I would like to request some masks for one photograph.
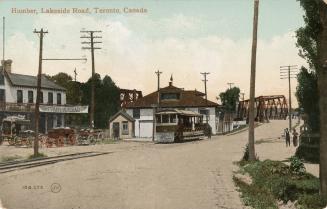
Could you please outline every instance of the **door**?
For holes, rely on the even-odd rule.
[[[119,122],[114,122],[113,125],[113,137],[115,138],[119,138],[120,134],[120,126]]]
[[[152,135],[153,129],[152,131],[153,125],[153,121],[140,121],[139,126],[139,137],[152,137]]]

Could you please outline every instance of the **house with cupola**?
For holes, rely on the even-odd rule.
[[[202,114],[204,115],[204,122],[209,124],[211,126],[213,134],[217,134],[219,119],[220,118],[216,117],[217,113],[218,104],[209,100],[205,100],[205,94],[196,90],[187,90],[173,85],[173,79],[171,78],[169,85],[165,87],[151,93],[139,99],[134,102],[127,104],[126,109],[126,113],[131,116],[134,120],[134,131],[135,137],[152,137],[153,131],[153,122],[155,107],[159,106],[160,109],[174,109],[187,110]]]

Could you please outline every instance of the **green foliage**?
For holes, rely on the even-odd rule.
[[[295,155],[299,158],[304,160],[308,162],[315,163],[319,163],[319,143],[318,145],[302,144],[297,149]]]
[[[326,204],[327,206],[327,201],[322,198],[317,194],[304,194],[299,197],[298,202],[299,206],[298,209],[318,209],[325,208]]]
[[[99,74],[95,74],[94,78],[95,86],[95,93],[96,91],[95,98],[95,127],[102,128],[108,128],[108,122],[109,118],[113,115],[119,110],[120,100],[119,88],[115,84],[109,76],[105,76],[102,80]],[[91,87],[92,79],[90,78],[86,83],[82,84],[81,88],[82,92],[82,104],[89,105],[91,101]],[[84,118],[84,121],[87,123],[88,118]]]
[[[72,77],[67,74],[63,72],[61,72],[53,76],[49,76],[49,79],[53,81],[57,84],[63,87],[67,90],[66,93],[66,100],[67,104],[75,105],[80,103],[81,95],[80,89],[80,85],[78,82],[74,82],[72,79]]]
[[[243,200],[245,206],[250,206],[256,209],[278,209],[274,196],[270,193],[265,190],[264,190],[259,187],[254,187],[250,185],[248,185],[238,179],[234,177],[233,176],[234,183],[238,186],[241,193],[241,196]]]
[[[317,85],[317,78],[316,74],[319,69],[317,47],[318,39],[318,35],[322,29],[319,14],[319,6],[320,0],[298,0],[305,13],[303,17],[305,23],[303,27],[299,28],[296,32],[297,42],[296,44],[299,49],[299,55],[306,60],[309,65],[311,72],[309,72],[303,66],[298,76],[298,83],[296,95],[300,106],[308,116],[308,124],[314,132],[319,132],[319,97]]]
[[[95,127],[100,128],[107,128],[109,118],[119,110],[120,106],[119,89],[112,80],[109,76],[105,76],[102,80],[99,74],[95,74],[94,78],[95,86],[95,114],[94,118],[95,120]],[[81,83],[73,81],[71,76],[65,73],[61,72],[53,76],[48,76],[51,80],[58,84],[67,89],[66,96],[67,104],[75,105],[77,104],[90,105],[91,101],[91,89],[92,77],[85,83]],[[70,122],[70,124],[87,126],[89,123],[88,115],[85,114],[81,115],[71,115],[67,118]]]
[[[305,114],[308,115],[307,122],[309,126],[312,130],[314,132],[318,132],[319,130],[319,98],[317,82],[317,76],[315,72],[313,71],[309,72],[306,68],[302,67],[300,72],[297,77],[298,83],[296,94],[297,99],[300,107],[303,108]]]
[[[303,17],[305,23],[303,27],[299,28],[296,32],[297,42],[296,44],[299,49],[299,55],[305,59],[306,59],[311,69],[318,69],[317,45],[319,31],[323,30],[320,22],[318,5],[320,0],[298,0],[301,6],[304,10],[305,14]]]
[[[240,89],[238,87],[235,87],[231,88],[226,90],[226,91],[219,94],[219,97],[221,101],[223,106],[224,106],[225,111],[231,112],[235,112],[236,108],[236,105],[238,101],[239,103],[239,99]]]
[[[304,174],[306,170],[304,165],[302,161],[298,158],[296,156],[292,156],[290,159],[290,171],[294,174],[298,175],[302,175]]]
[[[319,179],[310,174],[306,173],[298,159],[292,157],[290,166],[280,162],[267,160],[263,161],[257,161],[242,165],[242,169],[250,175],[252,179],[252,185],[247,185],[234,179],[235,183],[239,186],[242,193],[243,200],[255,209],[264,208],[262,205],[272,206],[274,208],[276,200],[281,200],[285,203],[298,200],[298,207],[305,209],[319,209],[325,206],[324,201],[313,202],[319,198]],[[265,201],[261,205],[257,204],[255,198],[259,197],[261,201]]]
[[[320,148],[319,143],[319,136],[317,133],[316,135],[312,134],[302,134],[300,137],[300,144],[296,150],[295,155],[295,156],[308,162],[315,163],[319,163],[320,160],[319,159]]]

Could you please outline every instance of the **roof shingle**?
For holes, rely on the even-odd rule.
[[[9,80],[13,86],[20,86],[36,88],[37,86],[37,77],[35,76],[26,75],[11,73],[6,72],[6,75]],[[63,87],[58,85],[52,81],[48,79],[43,75],[41,77],[41,88],[57,90],[65,91],[67,90]]]
[[[206,101],[203,97],[205,94],[201,92],[194,90],[185,90],[171,85],[164,88],[160,89],[160,93],[180,93],[180,99],[176,100],[161,100],[160,103],[160,107],[168,108],[177,107],[218,107],[218,104],[214,102],[210,101]],[[127,104],[126,108],[148,108],[152,107],[153,104],[157,104],[158,96],[158,91],[149,94],[139,99],[132,103],[128,104]]]

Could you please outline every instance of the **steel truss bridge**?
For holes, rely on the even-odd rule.
[[[120,89],[120,105],[122,108],[126,107],[126,105],[134,102],[138,99],[143,97],[142,95],[142,91],[138,91],[134,89],[135,90],[124,89]]]
[[[270,120],[286,119],[286,118],[288,114],[288,107],[286,98],[282,95],[274,95],[270,96],[260,96],[255,98],[255,120],[258,121],[262,122],[266,122]],[[237,117],[240,120],[247,120],[248,122],[249,106],[249,100],[243,100],[245,101],[240,101],[238,106]]]

